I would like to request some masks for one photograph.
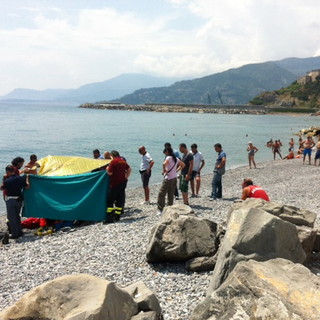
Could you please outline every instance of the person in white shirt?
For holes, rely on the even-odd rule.
[[[144,190],[145,200],[142,204],[150,204],[149,197],[150,193],[149,186],[149,182],[151,175],[151,170],[154,164],[154,160],[152,159],[150,154],[147,152],[145,147],[144,146],[140,146],[138,150],[138,151],[141,155],[141,161],[140,170],[141,178]]]
[[[201,180],[200,173],[205,164],[205,162],[202,153],[198,151],[198,147],[195,143],[191,145],[191,149],[193,156],[194,161],[193,164],[192,176],[190,182],[191,180],[191,184],[192,196],[190,197],[198,197],[201,183]]]

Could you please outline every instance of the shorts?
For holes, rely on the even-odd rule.
[[[200,172],[196,171],[192,171],[191,176],[191,180],[195,179],[197,176],[200,176]]]
[[[148,174],[147,171],[148,170],[142,170],[144,171],[140,171],[142,183],[144,188],[147,187],[148,187],[150,178],[151,176],[151,170]]]
[[[320,150],[318,150],[316,151],[315,160],[320,159]]]
[[[312,149],[310,148],[311,149],[307,149],[305,148],[303,152],[303,155],[306,156],[306,155],[311,156]]]
[[[188,192],[188,182],[190,182],[186,180],[186,176],[185,175],[181,175],[180,177],[179,184],[179,188],[181,191],[182,192]]]

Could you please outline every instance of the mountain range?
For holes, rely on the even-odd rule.
[[[91,103],[103,100],[111,100],[116,99],[126,94],[133,92],[138,89],[143,88],[158,87],[171,85],[178,80],[178,78],[162,77],[156,77],[151,75],[137,74],[124,74],[102,82],[90,83],[82,86],[76,89],[55,89],[37,90],[21,88],[15,89],[7,94],[0,97],[0,100],[21,100],[44,101],[53,101],[57,102],[60,101],[78,103],[91,102]]]
[[[130,104],[161,103],[211,104],[245,104],[262,92],[279,89],[288,86],[299,77],[314,69],[320,69],[320,57],[311,57],[309,58],[287,58],[282,60],[251,64],[195,79],[178,81],[174,78],[164,78],[141,74],[126,74],[101,82],[87,84],[75,89],[49,89],[40,91],[29,89],[16,89],[6,95],[0,97],[0,100],[22,99],[27,100],[63,101],[77,103],[108,101],[115,101]]]

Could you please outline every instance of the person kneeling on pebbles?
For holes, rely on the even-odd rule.
[[[268,201],[270,201],[269,197],[265,190],[263,190],[260,186],[254,185],[251,179],[248,178],[243,180],[242,185],[243,190],[242,193],[242,200],[246,200],[248,198],[257,198],[262,199]]]

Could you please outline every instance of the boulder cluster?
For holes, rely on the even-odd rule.
[[[200,272],[213,270],[206,297],[195,308],[190,316],[190,320],[247,319],[315,320],[320,318],[320,278],[304,266],[314,251],[320,252],[320,232],[314,228],[316,217],[315,213],[292,206],[256,199],[248,199],[244,201],[235,203],[230,209],[226,229],[211,220],[199,218],[189,206],[178,204],[165,208],[159,222],[151,230],[146,252],[146,258],[150,265],[161,263],[185,263],[186,269],[192,272]],[[17,319],[47,319],[66,320],[72,319],[145,320],[163,320],[161,307],[155,293],[148,289],[142,281],[120,288],[113,282],[85,274],[79,274],[60,277],[36,287],[27,293],[17,302],[0,313],[0,320]]]

